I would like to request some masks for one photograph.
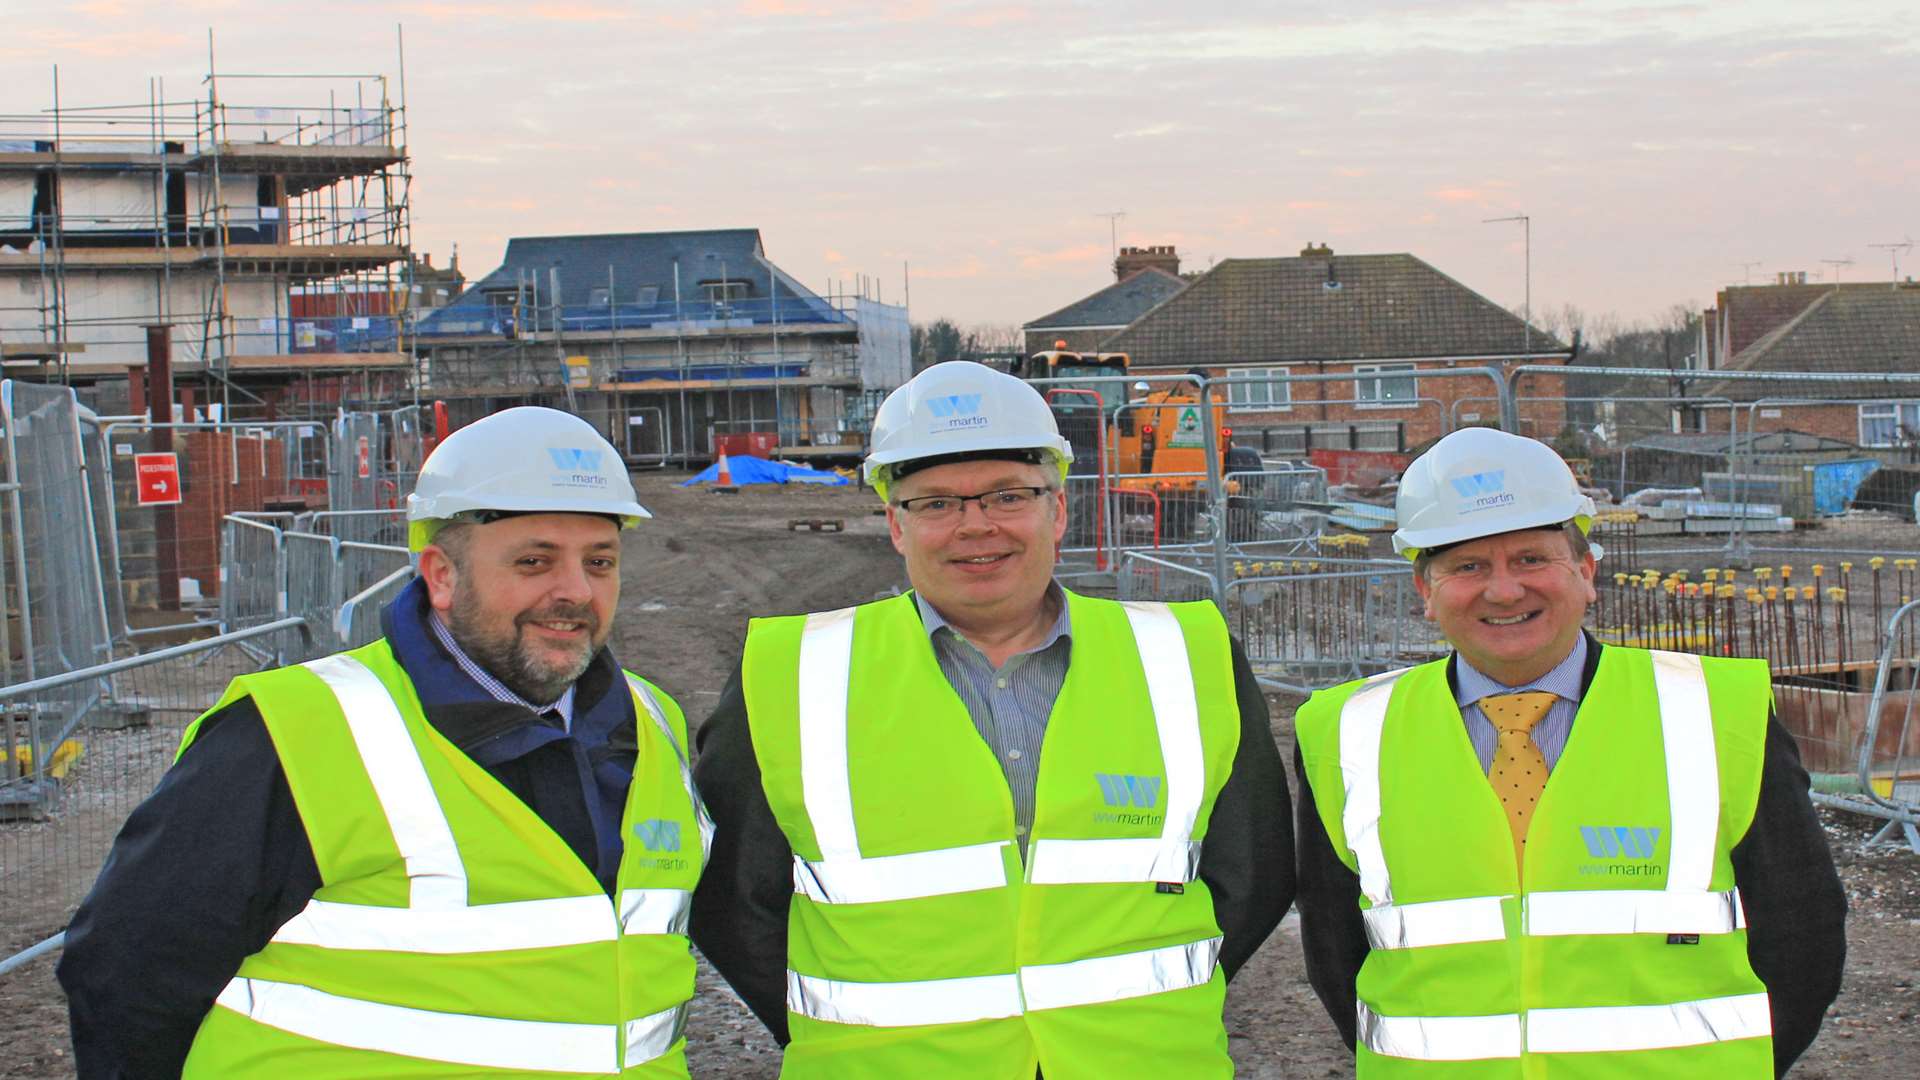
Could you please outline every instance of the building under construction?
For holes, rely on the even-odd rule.
[[[411,398],[408,172],[404,77],[237,75],[209,71],[192,95],[172,95],[155,79],[144,102],[98,105],[66,104],[55,76],[51,107],[30,114],[0,115],[0,354],[7,377],[70,384],[101,412],[143,412],[150,380],[170,379],[181,411],[239,419],[332,415],[340,406]]]
[[[882,301],[877,285],[862,279],[850,293],[810,290],[768,258],[758,229],[734,229],[530,237],[510,239],[501,267],[480,278],[452,304],[419,320],[415,342],[422,361],[421,397],[447,401],[458,421],[524,402],[555,405],[588,416],[636,463],[701,460],[720,450],[800,457],[854,457],[861,453],[874,406],[910,375],[908,309]]]

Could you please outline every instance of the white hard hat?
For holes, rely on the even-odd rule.
[[[460,515],[479,511],[584,513],[617,517],[625,529],[652,515],[639,504],[622,457],[591,424],[572,414],[544,407],[516,407],[489,415],[450,434],[427,458],[407,499],[410,550],[424,549],[440,526]]]
[[[864,465],[866,479],[884,499],[901,463],[954,455],[988,455],[995,451],[1034,450],[1050,460],[1064,480],[1073,453],[1069,444],[1060,434],[1054,414],[1035,388],[1018,378],[971,361],[949,361],[929,367],[890,394],[876,412],[871,433],[871,448]]]
[[[1595,510],[1593,499],[1582,493],[1568,465],[1554,450],[1537,440],[1489,428],[1474,427],[1458,430],[1442,438],[1409,466],[1400,480],[1395,507],[1398,528],[1393,535],[1394,550],[1412,560],[1422,550],[1508,532],[1575,522],[1583,534],[1590,528]]]

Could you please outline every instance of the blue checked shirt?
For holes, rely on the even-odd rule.
[[[562,730],[570,732],[575,688],[570,684],[558,700],[545,706],[529,702],[508,687],[464,652],[436,610],[431,611],[428,621],[437,639],[461,669],[492,697],[502,702],[519,705],[543,716],[557,714]]]
[[[1011,793],[1015,812],[1016,834],[1023,852],[1033,822],[1040,752],[1050,714],[1067,673],[1071,651],[1070,621],[1064,593],[1056,583],[1049,586],[1049,596],[1058,606],[1058,616],[1041,645],[1013,656],[997,671],[984,654],[960,634],[917,592],[915,599],[942,673],[965,704],[975,727],[1001,766]]]
[[[1462,713],[1466,729],[1483,772],[1489,771],[1497,743],[1497,731],[1478,704],[1480,699],[1492,695],[1535,690],[1553,693],[1559,697],[1542,720],[1533,728],[1531,737],[1551,773],[1565,747],[1581,695],[1581,680],[1588,653],[1587,637],[1581,634],[1567,657],[1544,675],[1522,686],[1507,687],[1475,669],[1462,657],[1458,658],[1456,673],[1457,688],[1456,699]]]

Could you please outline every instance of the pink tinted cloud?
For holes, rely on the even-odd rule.
[[[1458,203],[1479,201],[1483,197],[1483,193],[1477,189],[1455,187],[1439,189],[1430,193],[1432,197],[1441,201]]]
[[[844,256],[840,251],[829,248],[824,251],[822,255],[823,260],[830,264],[837,264],[844,261]]]

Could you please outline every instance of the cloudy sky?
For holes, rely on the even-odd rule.
[[[755,226],[775,261],[817,290],[864,273],[895,301],[909,265],[914,318],[1007,324],[1034,318],[1111,282],[1110,211],[1122,245],[1175,244],[1190,269],[1224,258],[1290,255],[1312,240],[1346,253],[1410,251],[1503,304],[1519,305],[1524,288],[1521,226],[1482,219],[1531,215],[1533,304],[1651,319],[1675,303],[1706,304],[1718,287],[1791,269],[1850,281],[1888,278],[1889,252],[1870,246],[1920,235],[1920,5],[1910,0],[1684,3],[1625,0],[1350,0],[1346,4],[799,0],[658,4],[593,0],[76,3],[0,0],[0,114],[47,108],[58,63],[63,104],[145,102],[149,77],[164,77],[169,98],[200,92],[210,28],[223,71],[398,73],[395,26],[404,26],[416,245],[443,260],[456,241],[470,276],[492,268],[510,235]],[[1902,275],[1920,272],[1920,246],[1903,256]]]

